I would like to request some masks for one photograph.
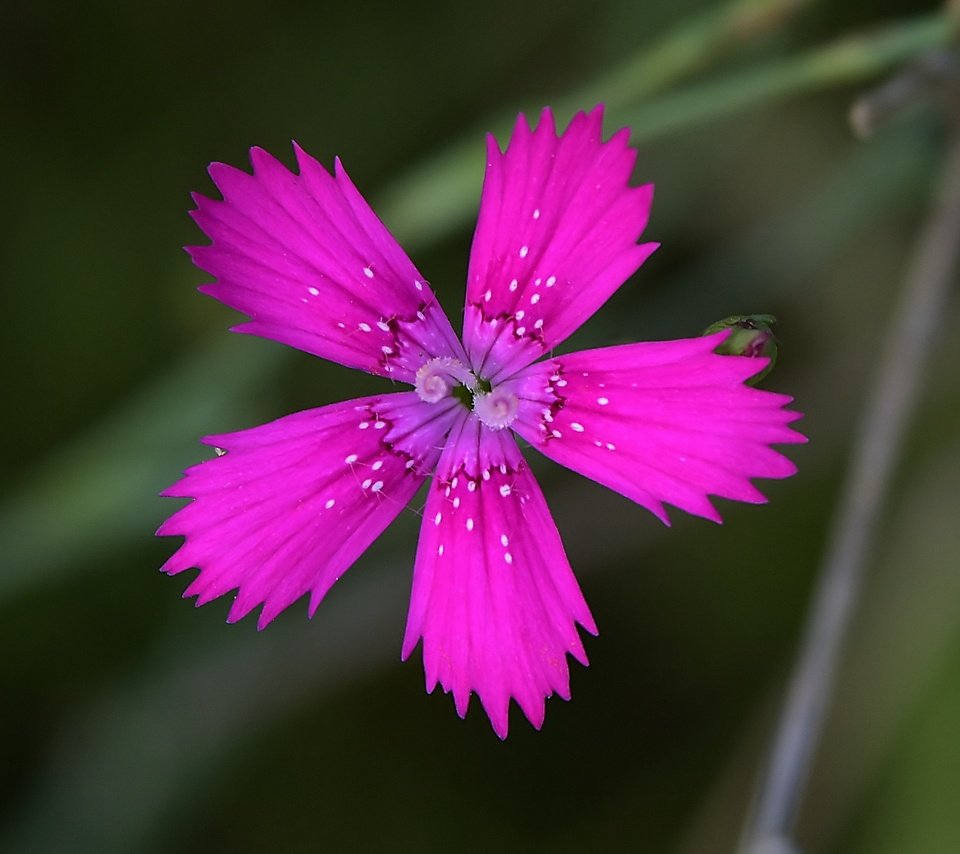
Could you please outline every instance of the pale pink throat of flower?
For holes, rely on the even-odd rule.
[[[466,368],[460,360],[450,357],[436,357],[423,364],[416,373],[415,388],[420,399],[427,403],[434,404],[450,398],[459,398],[488,429],[500,430],[510,426],[517,417],[520,407],[520,399],[512,389],[509,383],[495,387],[489,382]]]

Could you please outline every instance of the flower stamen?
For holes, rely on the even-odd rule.
[[[436,403],[453,395],[462,386],[472,390],[476,383],[475,377],[458,359],[450,357],[435,357],[418,368],[415,379],[415,388],[419,398],[428,403]]]
[[[510,426],[517,417],[519,410],[519,399],[514,393],[501,387],[487,392],[476,390],[473,396],[473,412],[481,422],[491,429],[500,430]]]

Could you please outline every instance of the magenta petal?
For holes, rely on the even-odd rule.
[[[209,173],[223,196],[223,202],[195,195],[196,209],[191,214],[213,244],[188,248],[197,265],[218,280],[200,290],[249,316],[236,330],[268,337],[348,366],[410,382],[421,363],[437,355],[462,357],[462,348],[429,286],[356,189],[337,160],[334,177],[299,147],[295,147],[300,172],[297,176],[262,149],[251,149],[252,175],[224,164],[212,163]]]
[[[628,130],[621,130],[605,143],[602,139],[602,106],[588,114],[578,113],[563,134],[557,135],[551,110],[544,110],[537,128],[531,131],[523,114],[518,119],[508,147],[502,155],[493,137],[488,139],[488,156],[478,221],[470,258],[463,339],[474,367],[491,380],[507,376],[563,341],[592,315],[656,248],[656,244],[636,244],[647,223],[652,199],[652,185],[629,187],[637,152],[628,147]]]
[[[453,408],[426,405],[411,392],[355,400],[294,414],[259,427],[204,439],[222,454],[187,470],[184,478],[165,491],[164,495],[195,499],[165,522],[158,535],[185,535],[186,541],[162,568],[171,575],[196,566],[201,570],[183,595],[196,595],[198,606],[238,588],[228,619],[236,621],[262,603],[259,628],[309,591],[311,615],[327,591],[403,509],[435,465],[443,439],[452,422]]]
[[[432,691],[437,683],[453,695],[459,716],[465,716],[472,691],[478,695],[498,736],[507,736],[509,700],[513,697],[536,729],[543,724],[545,699],[555,693],[569,700],[568,652],[584,665],[588,662],[575,623],[596,634],[596,628],[565,555],[560,538],[541,491],[508,432],[494,433],[471,418],[454,428],[428,495],[418,549],[403,654],[409,656],[422,636],[427,691]]]
[[[792,398],[746,386],[743,381],[765,367],[766,360],[717,355],[712,351],[727,333],[677,341],[642,343],[574,353],[532,366],[510,383],[523,401],[514,429],[546,456],[640,503],[668,523],[664,502],[718,522],[720,518],[708,495],[761,504],[766,499],[749,481],[753,478],[783,478],[795,473],[795,464],[769,446],[805,442],[806,438],[786,425],[802,416],[785,408]]]

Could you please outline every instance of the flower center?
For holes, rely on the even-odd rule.
[[[494,430],[501,430],[513,423],[519,411],[519,401],[516,395],[501,387],[485,392],[478,390],[473,393],[473,412],[483,424]]]
[[[457,359],[450,357],[436,357],[422,365],[417,372],[415,380],[415,389],[420,399],[428,403],[437,403],[450,397],[456,398],[475,414],[484,425],[493,430],[500,430],[511,425],[519,412],[519,400],[515,394],[503,387],[493,388],[488,380],[479,378]]]
[[[421,399],[429,403],[436,403],[454,394],[461,385],[471,390],[476,386],[476,378],[459,360],[451,357],[437,357],[423,364],[417,372],[415,379],[415,390]]]

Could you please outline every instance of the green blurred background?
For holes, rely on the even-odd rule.
[[[919,227],[936,187],[948,129],[933,107],[921,105],[863,143],[848,129],[850,102],[917,54],[948,41],[948,20],[937,5],[901,0],[673,0],[492,0],[482,4],[253,2],[67,3],[8,0],[0,10],[0,152],[5,163],[0,233],[5,407],[0,514],[0,846],[3,851],[640,851],[703,854],[733,850],[780,699],[865,396]],[[252,618],[226,627],[226,598],[197,610],[179,597],[187,582],[155,571],[176,544],[151,533],[176,505],[155,496],[204,453],[196,439],[382,388],[383,383],[262,340],[226,334],[233,313],[193,291],[204,280],[179,247],[202,239],[187,216],[190,190],[213,191],[204,169],[211,159],[245,166],[248,146],[259,144],[291,163],[291,137],[326,164],[336,154],[435,287],[452,317],[458,317],[483,163],[483,130],[505,133],[517,111],[555,105],[560,121],[603,100],[608,131],[629,123],[641,150],[636,179],[658,185],[649,237],[664,245],[568,347],[692,335],[728,313],[771,312],[780,317],[781,360],[766,386],[795,395],[811,444],[789,450],[801,473],[766,486],[768,507],[723,506],[724,526],[676,515],[672,530],[630,503],[562,469],[533,461],[602,634],[586,641],[591,667],[572,666],[573,701],[550,700],[544,730],[535,733],[514,708],[509,740],[499,742],[478,706],[461,722],[449,697],[424,695],[420,656],[398,663],[418,520],[407,512],[332,591],[311,622],[301,602],[259,634]],[[958,525],[960,353],[954,303],[943,324],[873,559],[798,832],[809,852],[960,852],[960,529]]]

